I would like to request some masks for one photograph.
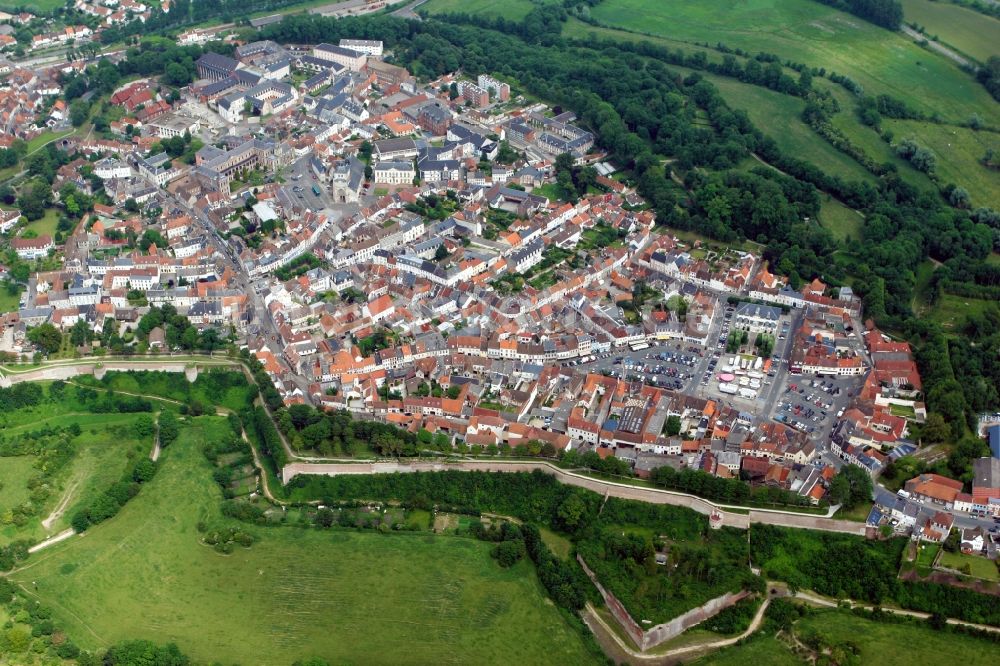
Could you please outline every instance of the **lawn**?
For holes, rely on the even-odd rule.
[[[916,23],[924,29],[926,34],[952,48],[984,63],[990,56],[1000,54],[1000,21],[975,11],[947,2],[939,2],[928,0],[902,0],[905,23]]]
[[[57,227],[59,215],[59,211],[53,208],[48,208],[43,217],[37,220],[28,223],[24,229],[32,231],[39,235],[47,235],[54,238]]]
[[[923,623],[894,624],[875,622],[840,611],[819,611],[802,619],[795,625],[795,633],[801,636],[804,631],[814,632],[823,638],[825,643],[835,645],[848,642],[857,647],[857,663],[885,666],[911,666],[916,663],[926,666],[961,664],[965,666],[992,666],[997,663],[996,645],[979,639],[959,634],[938,632]]]
[[[958,122],[977,112],[994,125],[1000,122],[1000,109],[981,86],[944,57],[927,51],[905,36],[887,31],[861,19],[816,2],[793,0],[706,0],[702,2],[664,2],[660,0],[605,0],[591,9],[591,15],[603,25],[691,42],[717,43],[754,52],[766,51],[787,59],[847,75],[871,94],[885,93],[904,100],[928,114],[937,112],[945,119]]]
[[[546,546],[557,556],[563,559],[568,559],[572,549],[572,544],[569,539],[556,533],[548,528],[542,527],[540,530],[541,537]]]
[[[420,11],[425,11],[432,14],[449,13],[464,13],[474,15],[487,14],[500,16],[507,19],[518,21],[524,18],[535,6],[530,0],[430,0],[419,7]]]
[[[972,576],[986,580],[1000,582],[1000,572],[997,567],[996,563],[984,557],[969,555],[965,555],[961,553],[953,553],[945,551],[942,556],[939,564],[943,567],[962,571],[964,566],[969,565]]]
[[[68,130],[57,132],[51,131],[46,131],[31,139],[27,143],[27,152],[29,155],[43,147],[50,142],[57,139],[73,134],[78,130]],[[63,6],[60,2],[54,6]]]
[[[829,230],[838,240],[843,241],[848,239],[861,240],[864,218],[858,213],[832,198],[827,198],[822,201],[819,216],[821,225]]]
[[[6,1],[0,2],[0,9],[11,12],[26,11],[34,13],[46,13],[58,8],[64,7],[65,3],[58,0],[29,0],[26,2],[10,2]]]
[[[913,136],[918,143],[930,149],[936,157],[936,172],[943,184],[954,183],[968,189],[973,206],[987,206],[1000,210],[1000,176],[997,171],[988,169],[979,162],[989,147],[1000,153],[1000,134],[926,122],[886,120],[882,123],[893,132],[896,141]],[[1000,107],[994,102],[994,107]]]
[[[18,309],[20,301],[20,295],[23,291],[23,287],[18,285],[14,293],[8,292],[6,283],[0,282],[0,313],[10,312]]]
[[[568,192],[560,185],[556,183],[548,183],[541,186],[533,188],[532,194],[548,198],[550,202],[570,201],[576,199],[575,193],[572,194]]]
[[[936,557],[941,548],[939,544],[927,544],[921,543],[918,547],[916,562],[917,573],[921,576],[926,576],[930,574]]]
[[[349,531],[318,531],[287,527],[252,527],[257,543],[225,557],[199,543],[198,520],[221,526],[218,489],[199,449],[199,442],[224,435],[228,424],[220,417],[200,417],[167,449],[158,476],[114,518],[29,560],[12,578],[53,609],[56,621],[83,647],[92,649],[126,638],[142,637],[159,642],[173,641],[197,662],[285,664],[319,655],[333,663],[592,663],[594,658],[544,595],[528,561],[506,571],[488,556],[489,544],[469,539],[405,533],[387,535]]]
[[[709,655],[691,663],[721,666],[744,666],[749,663],[758,666],[801,666],[804,662],[795,656],[786,645],[771,635],[755,634],[744,643],[729,647]]]

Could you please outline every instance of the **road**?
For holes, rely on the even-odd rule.
[[[403,7],[392,12],[392,15],[402,18],[407,19],[422,20],[419,14],[416,13],[416,9],[423,4],[427,2],[427,0],[416,0]]]

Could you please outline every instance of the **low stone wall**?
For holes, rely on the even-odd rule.
[[[578,562],[601,594],[613,617],[641,650],[646,651],[678,636],[688,629],[712,617],[723,610],[733,605],[750,594],[745,590],[735,593],[728,593],[710,600],[704,604],[666,622],[644,630],[631,616],[620,601],[610,592],[603,587],[581,556],[577,555]]]

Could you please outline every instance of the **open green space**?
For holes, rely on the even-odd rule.
[[[955,122],[967,120],[974,111],[992,123],[1000,122],[1000,110],[981,86],[944,57],[927,51],[903,35],[890,32],[861,19],[816,2],[801,2],[794,0],[707,0],[703,2],[662,2],[658,0],[606,0],[591,9],[591,15],[601,24],[656,36],[741,48],[753,53],[762,51],[848,76],[861,85],[868,94],[885,93],[906,101],[917,109]]]
[[[692,663],[720,666],[745,666],[750,663],[756,666],[801,666],[804,662],[795,656],[787,646],[772,635],[756,634],[743,643],[718,651]]]
[[[183,373],[150,371],[109,372],[99,381],[90,376],[79,377],[75,381],[82,384],[113,390],[118,392],[158,396],[166,399],[188,404],[196,401],[207,411],[211,411],[214,406],[237,412],[244,408],[256,394],[255,388],[247,383],[243,373],[229,369],[216,370],[203,370],[192,384]]]
[[[883,120],[883,124],[894,132],[895,141],[912,137],[920,144],[930,149],[936,157],[936,172],[942,184],[953,183],[968,189],[973,206],[988,206],[996,209],[1000,208],[1000,172],[987,168],[979,162],[990,147],[1000,154],[1000,134],[983,130],[977,131],[967,128],[917,121]]]
[[[981,639],[959,634],[935,631],[924,623],[908,623],[900,624],[876,622],[841,611],[818,611],[798,621],[795,626],[795,634],[801,638],[806,632],[818,635],[825,645],[834,646],[850,643],[856,650],[858,663],[875,663],[885,666],[911,666],[916,659],[921,664],[947,666],[953,664],[961,664],[970,666],[995,664],[997,657],[996,645]]]
[[[18,309],[20,301],[20,295],[23,291],[23,287],[19,285],[11,293],[7,288],[7,284],[0,282],[0,313],[13,311]]]
[[[495,15],[512,20],[521,20],[534,8],[534,4],[528,0],[429,0],[418,9],[432,14],[449,13],[464,13],[474,15],[484,14]]]
[[[36,542],[69,526],[70,519],[79,507],[88,506],[107,488],[119,479],[130,461],[149,453],[152,445],[152,436],[138,436],[134,425],[143,418],[151,432],[152,415],[131,413],[87,413],[74,396],[73,389],[69,386],[63,394],[33,407],[10,410],[4,415],[2,433],[3,448],[0,457],[0,545],[19,540]],[[78,429],[75,435],[69,429]]]
[[[19,504],[28,499],[29,493],[24,481],[31,474],[35,460],[35,456],[24,456],[6,457],[0,460],[0,510]]]
[[[1000,55],[1000,20],[949,2],[940,2],[929,0],[902,0],[905,22],[909,24],[915,23],[924,29],[925,34],[950,47],[977,60],[984,62],[992,55]]]
[[[563,559],[569,559],[572,548],[572,542],[567,538],[559,534],[548,528],[540,528],[540,533],[543,541],[548,548],[552,551],[554,555]]]
[[[926,576],[930,574],[937,556],[941,549],[940,544],[926,544],[922,543],[917,546],[916,566],[919,575]]]
[[[861,240],[864,218],[858,213],[832,198],[827,198],[822,201],[819,215],[821,225],[826,228],[839,240],[843,241],[848,239]]]
[[[954,295],[945,293],[941,295],[929,311],[924,315],[930,320],[940,324],[946,332],[955,332],[962,324],[969,315],[980,314],[991,305],[995,305],[994,301],[983,299],[978,299]]]
[[[821,164],[828,173],[850,180],[874,181],[874,177],[857,162],[828,143],[800,119],[806,102],[800,98],[782,94],[762,87],[744,83],[732,78],[703,73],[699,74],[716,86],[731,108],[744,110],[756,127],[774,140],[783,152],[816,164]],[[689,71],[683,68],[674,68],[685,73]]]
[[[48,130],[27,141],[27,152],[29,155],[54,140],[59,139],[73,134],[78,130],[69,130],[57,132]],[[52,0],[56,4],[53,6],[63,6],[56,0]]]
[[[53,208],[48,208],[43,217],[37,220],[30,222],[26,225],[25,230],[32,231],[39,235],[48,235],[53,238],[57,228],[59,213],[57,209]]]
[[[197,524],[202,520],[213,528],[227,525],[220,513],[220,492],[211,477],[211,467],[198,448],[203,442],[226,436],[227,422],[220,417],[200,417],[192,421],[165,452],[159,474],[112,519],[90,529],[85,537],[69,539],[30,559],[11,578],[52,608],[56,620],[79,645],[92,649],[138,635],[161,643],[172,641],[198,662],[285,664],[315,656],[340,663],[437,663],[452,660],[470,663],[590,663],[594,660],[577,634],[546,599],[528,560],[503,570],[488,555],[490,544],[469,539],[415,533],[385,534],[278,527],[252,527],[257,542],[226,557],[201,544]]]
[[[1000,572],[995,562],[985,557],[945,551],[942,555],[939,564],[942,567],[953,569],[964,572],[967,565],[971,576],[990,581],[1000,581]]]

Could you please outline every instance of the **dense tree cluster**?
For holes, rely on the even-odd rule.
[[[118,513],[124,505],[140,491],[142,485],[153,479],[158,465],[148,458],[143,457],[129,466],[120,480],[110,486],[87,505],[78,509],[71,519],[71,526],[78,532],[83,532],[91,526],[99,523],[112,517]]]
[[[858,16],[889,30],[897,30],[901,27],[903,19],[903,9],[900,0],[818,0],[818,1]]]

